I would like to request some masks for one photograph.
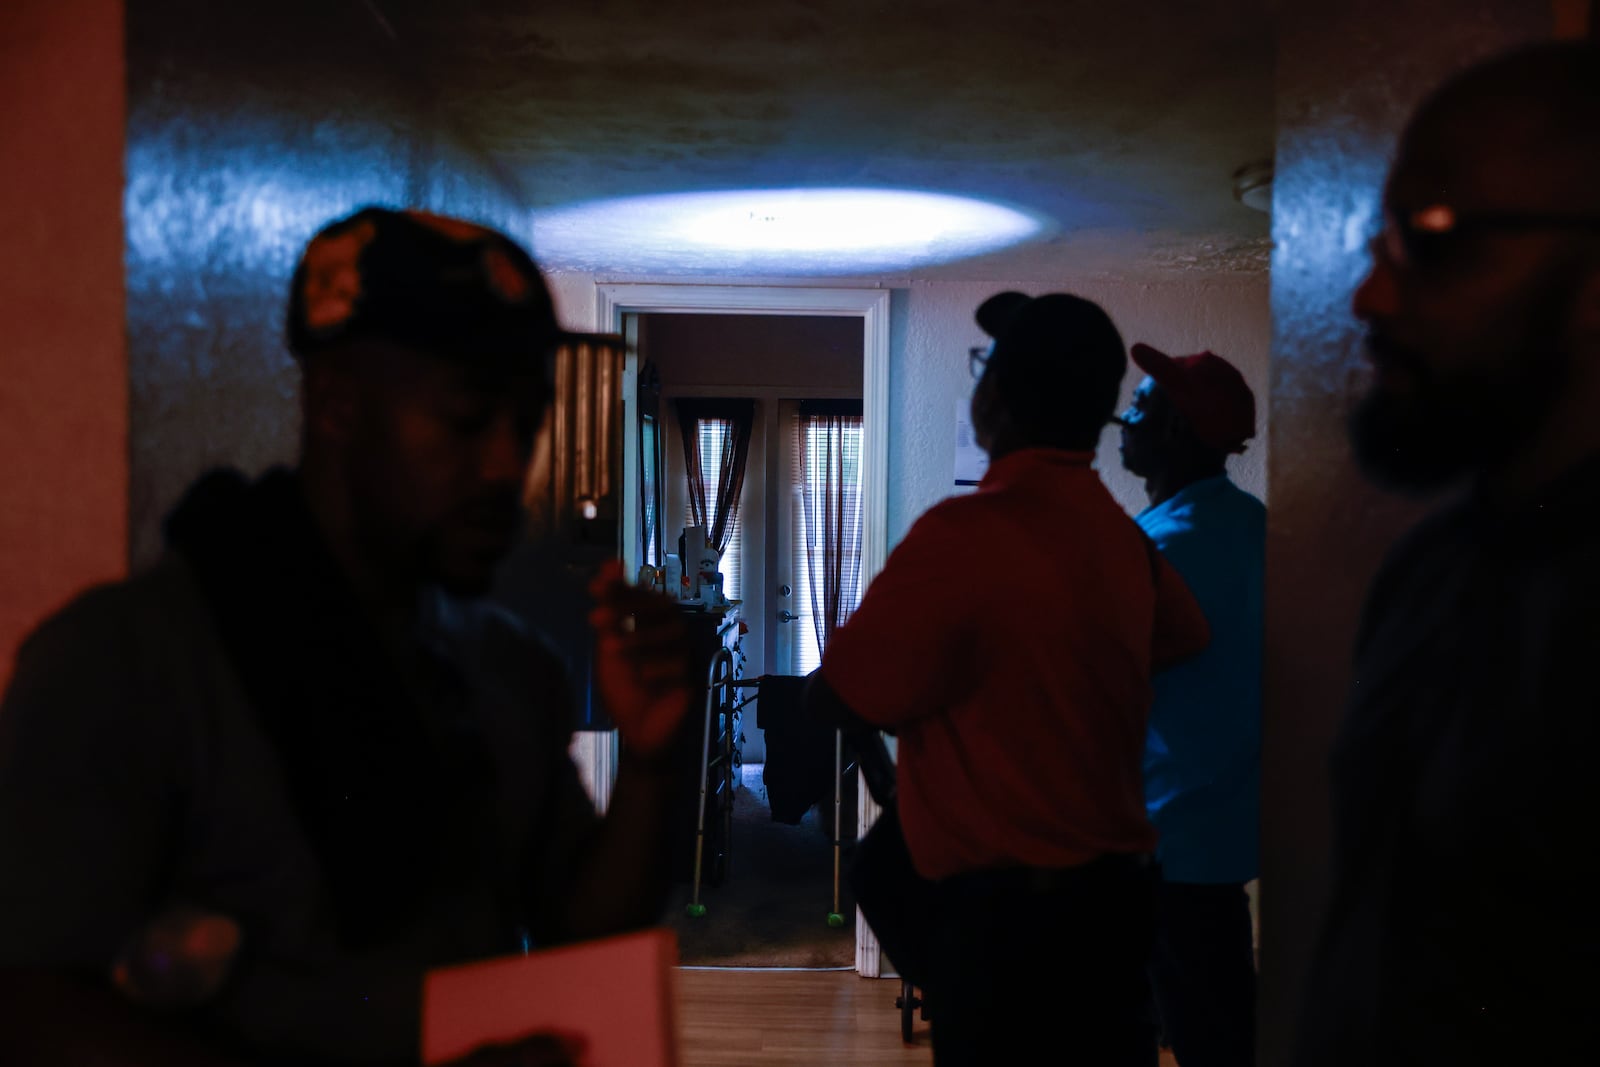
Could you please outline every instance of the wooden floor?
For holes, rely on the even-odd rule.
[[[932,1061],[928,1024],[918,1021],[915,1047],[902,1044],[899,1010],[893,1006],[901,983],[885,979],[863,979],[853,971],[794,971],[715,969],[682,969],[677,973],[682,1067],[760,1067],[767,1065],[866,1067],[881,1065],[930,1065]]]
[[[899,1012],[894,1003],[901,987],[897,980],[862,978],[852,971],[790,971],[687,968],[678,972],[681,1067],[872,1067],[880,1065],[932,1065],[929,1024],[917,1020],[914,1047],[902,1044]],[[1164,1053],[1161,1067],[1176,1067],[1168,1054]]]

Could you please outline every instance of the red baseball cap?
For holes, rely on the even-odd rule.
[[[1245,442],[1255,435],[1255,401],[1252,391],[1237,368],[1223,358],[1209,351],[1173,358],[1143,343],[1135,343],[1129,350],[1133,363],[1159,385],[1202,443],[1226,452],[1239,453],[1245,451]]]

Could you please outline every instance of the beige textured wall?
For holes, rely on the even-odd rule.
[[[1248,491],[1265,496],[1265,431],[1269,338],[1266,275],[1226,275],[1160,281],[1140,278],[1065,278],[1049,286],[1033,284],[923,282],[895,292],[891,317],[890,484],[889,521],[891,542],[898,539],[921,512],[952,492],[956,407],[968,401],[973,387],[966,350],[987,340],[973,320],[973,311],[990,294],[1012,287],[1030,294],[1062,290],[1098,302],[1114,320],[1128,345],[1142,340],[1172,354],[1186,354],[1208,348],[1236,363],[1258,396],[1260,437],[1229,469]],[[1117,435],[1109,430],[1102,438],[1097,465],[1113,494],[1131,513],[1146,505],[1142,484],[1122,470],[1116,453]],[[1130,363],[1123,390],[1125,401],[1143,377]]]
[[[0,379],[0,574],[0,687],[9,679],[16,645],[38,619],[90,584],[117,577],[127,568],[127,382],[123,322],[121,215],[124,98],[121,0],[12,0],[0,6],[0,98],[8,102],[0,119],[0,200],[0,336],[4,337],[4,366]]]

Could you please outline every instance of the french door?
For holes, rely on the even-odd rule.
[[[776,491],[767,492],[769,541],[767,601],[761,615],[769,635],[764,647],[768,673],[805,675],[820,663],[820,634],[826,632],[815,616],[824,609],[825,588],[838,588],[846,615],[860,599],[862,542],[861,477],[862,420],[859,414],[843,418],[818,415],[838,409],[828,402],[784,401],[779,404],[774,462],[769,465]],[[825,576],[831,565],[840,577],[831,583]]]

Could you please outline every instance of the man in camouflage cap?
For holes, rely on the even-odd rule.
[[[669,748],[690,701],[676,612],[608,570],[594,582],[597,694],[621,732],[625,753],[608,817],[597,818],[567,754],[573,712],[562,664],[514,618],[480,599],[517,536],[523,478],[550,396],[548,360],[564,336],[535,263],[506,236],[460,220],[369,207],[324,228],[309,244],[291,282],[287,334],[304,379],[300,462],[251,482],[231,470],[202,477],[167,520],[167,556],[147,573],[89,592],[38,628],[22,650],[0,719],[0,980],[50,1006],[28,1062],[84,1062],[108,1047],[129,1062],[207,1062],[212,1054],[269,1062],[416,1062],[422,973],[430,967],[638,927],[657,920],[668,888]]]

